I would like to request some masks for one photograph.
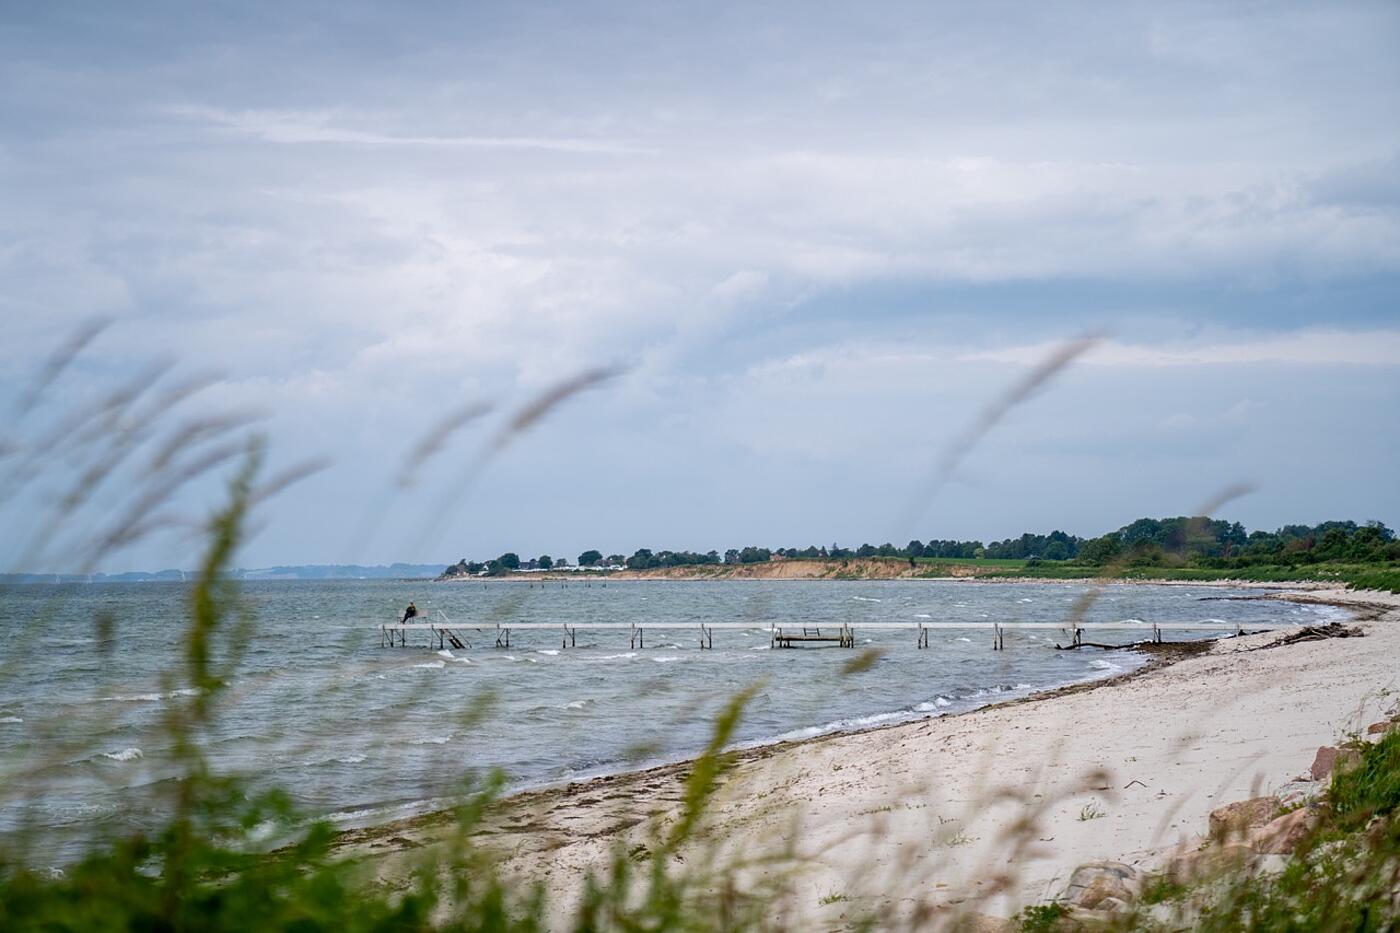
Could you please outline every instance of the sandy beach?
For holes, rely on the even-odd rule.
[[[757,856],[790,848],[796,857],[752,873],[784,872],[790,893],[772,907],[796,927],[837,928],[869,909],[894,917],[930,906],[952,905],[1003,916],[1056,894],[1076,865],[1101,858],[1150,867],[1203,837],[1212,808],[1275,788],[1306,772],[1317,746],[1334,743],[1395,707],[1400,672],[1400,595],[1309,589],[1287,597],[1353,607],[1366,636],[1269,647],[1278,633],[1223,640],[1189,657],[1095,686],[967,713],[747,751],[726,779],[705,834],[719,854]],[[488,837],[506,859],[505,870],[545,881],[562,913],[585,872],[602,867],[617,846],[645,846],[649,828],[676,812],[685,767],[671,765],[513,797],[491,821]],[[344,834],[342,851],[374,854],[378,874],[390,879],[442,831],[442,820],[432,817]]]

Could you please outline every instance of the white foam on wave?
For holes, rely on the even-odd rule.
[[[883,601],[878,598],[868,597],[856,595],[852,597],[853,600],[871,602],[878,603]]]
[[[370,823],[385,823],[392,818],[424,812],[439,806],[445,801],[417,800],[406,803],[385,807],[338,811],[329,814],[324,818],[335,823],[361,822]]]
[[[1147,624],[1144,620],[1136,618],[1128,618],[1120,621],[1125,624]],[[1212,621],[1211,619],[1206,621]]]
[[[127,762],[139,759],[143,757],[143,753],[140,748],[130,747],[117,752],[103,753],[103,757],[120,762]]]
[[[915,618],[924,619],[930,619],[933,617],[927,613],[917,613],[913,615]]]
[[[417,669],[442,669],[446,666],[444,661],[437,661],[429,662],[413,665],[413,667]]]
[[[677,661],[681,659],[679,656],[658,656],[651,659],[657,663],[665,663]]]
[[[971,639],[969,637],[961,636],[955,640],[962,642],[970,643]]]
[[[1034,601],[1032,598],[1022,598],[1017,601],[1023,603],[1030,603]]]
[[[635,652],[626,652],[626,653],[606,655],[600,657],[594,660],[632,659],[638,656]]]
[[[1112,671],[1121,670],[1118,666],[1103,660],[1097,659],[1091,661],[1089,665],[1092,668],[1098,670],[1107,670]]]
[[[588,700],[575,700],[564,703],[562,709],[580,710],[585,708],[590,701]]]
[[[444,649],[437,652],[437,656],[452,660],[455,660],[455,655],[453,655],[452,651],[448,649]]]
[[[794,741],[834,732],[858,731],[880,725],[910,719],[912,715],[911,711],[905,710],[836,720],[823,725],[802,728],[783,733],[773,739],[753,744],[765,744],[769,741]]]
[[[760,645],[756,646],[752,646],[749,650],[756,651],[762,651],[769,650],[771,646],[765,645]]]
[[[116,695],[99,698],[105,702],[159,702],[166,699],[197,695],[199,691],[195,688],[183,688],[165,693],[148,693],[125,695]]]
[[[22,723],[25,721],[21,718],[16,716],[6,716],[4,717],[0,717],[0,723]]]
[[[365,755],[350,755],[348,756],[338,757],[334,759],[336,762],[344,764],[358,764],[363,762],[367,759]]]
[[[540,649],[537,653],[547,656],[555,656],[559,654],[559,649]]]
[[[429,744],[438,745],[444,744],[449,741],[450,736],[430,736],[412,740],[410,744],[421,745],[425,745]]]

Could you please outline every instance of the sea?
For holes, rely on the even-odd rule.
[[[535,787],[688,758],[708,742],[716,713],[740,691],[754,687],[734,741],[751,745],[951,714],[1058,686],[1118,675],[1147,662],[1133,651],[1055,650],[1067,638],[1055,630],[1015,632],[997,652],[988,629],[934,629],[927,650],[916,649],[916,632],[861,629],[870,622],[1064,622],[1089,586],[1081,584],[932,581],[676,581],[460,582],[376,581],[248,582],[239,586],[241,610],[226,620],[214,647],[214,665],[222,683],[211,724],[197,738],[214,771],[243,776],[251,789],[282,788],[303,815],[352,828],[447,807],[472,780],[499,770],[513,789]],[[0,839],[23,836],[54,866],[70,861],[98,840],[160,823],[176,769],[166,722],[195,693],[183,673],[190,590],[180,582],[0,586]],[[1261,620],[1313,624],[1347,616],[1334,607],[1224,598],[1247,594],[1215,587],[1121,585],[1104,588],[1087,620],[1141,623],[1147,639],[1153,622],[1218,622],[1222,635]],[[380,624],[394,621],[411,600],[426,621],[451,620],[465,647],[439,650],[425,632],[412,633],[408,647],[384,647]],[[768,626],[773,625],[853,626],[857,650],[829,647],[772,650]],[[636,624],[645,632],[645,647],[633,647],[627,631],[585,630],[566,648],[562,626],[603,621]],[[495,626],[548,622],[559,630],[512,632],[509,648],[495,646]],[[745,622],[752,628],[715,630],[711,651],[700,648],[700,625]],[[864,648],[883,649],[866,669],[850,673],[848,662]],[[1104,632],[1095,641],[1132,641],[1134,632]],[[694,628],[645,631],[657,622],[683,623]]]

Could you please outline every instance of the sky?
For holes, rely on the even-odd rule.
[[[1218,511],[1253,528],[1340,518],[1400,522],[1400,10],[1395,3],[590,4],[42,3],[0,2],[0,394],[6,443],[21,446],[159,362],[162,384],[213,374],[182,411],[256,413],[270,473],[319,457],[330,464],[264,503],[243,566],[577,553],[1006,537],[1028,530],[1099,534],[1144,515],[1189,514],[1235,483],[1252,487]],[[53,456],[36,482],[0,502],[6,567],[63,570],[64,553],[22,554],[80,463]],[[955,463],[948,454],[1058,347],[1087,334],[1097,342],[996,421]],[[189,533],[146,536],[101,559],[108,570],[193,565]],[[54,349],[90,320],[107,324],[27,411],[21,405]],[[602,366],[616,374],[560,401],[524,432],[507,427],[543,393]],[[99,529],[130,493],[114,480],[73,523]],[[203,516],[221,491],[210,476],[177,493],[181,514]],[[424,456],[419,442],[453,416],[463,423]]]

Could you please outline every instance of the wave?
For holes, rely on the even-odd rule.
[[[446,666],[444,661],[435,661],[412,665],[416,669],[442,669]]]
[[[1123,669],[1120,666],[1104,660],[1096,659],[1089,662],[1089,666],[1095,670],[1116,671]]]
[[[338,757],[334,759],[335,762],[345,764],[358,764],[363,762],[367,759],[365,755],[350,755],[348,756]]]
[[[451,736],[429,736],[411,740],[410,744],[419,745],[425,745],[429,744],[438,745],[444,744],[450,740]]]
[[[0,717],[0,724],[15,723],[15,724],[25,722],[22,718],[15,716],[6,716],[4,717]]]
[[[98,702],[159,702],[163,700],[197,695],[200,691],[196,688],[182,688],[165,693],[148,693],[125,695],[116,695],[99,698]]]
[[[853,600],[861,601],[879,603],[883,601],[879,598],[867,597],[857,595],[852,597]]]
[[[658,656],[651,659],[657,663],[666,663],[681,660],[680,656]]]
[[[359,823],[363,821],[365,825],[384,823],[407,816],[414,816],[441,808],[450,799],[422,799],[399,804],[377,807],[368,807],[352,810],[334,811],[323,818],[336,824]]]
[[[591,701],[586,699],[569,701],[559,708],[573,710],[580,710],[585,708]]]
[[[626,653],[606,655],[599,657],[593,660],[633,659],[638,655],[634,652],[626,652]]]
[[[537,653],[547,656],[555,656],[560,653],[560,649],[540,649]]]
[[[143,753],[140,748],[130,747],[117,752],[103,753],[102,757],[121,762],[127,762],[143,758]]]
[[[971,701],[1036,689],[1032,684],[1024,683],[994,685],[964,693],[955,698],[939,694],[933,700],[920,703],[903,709],[835,720],[821,725],[790,730],[772,738],[755,741],[746,745],[757,746],[774,742],[793,741],[836,732],[859,731],[877,726],[915,720],[928,713],[938,713],[951,707],[958,701]]]

